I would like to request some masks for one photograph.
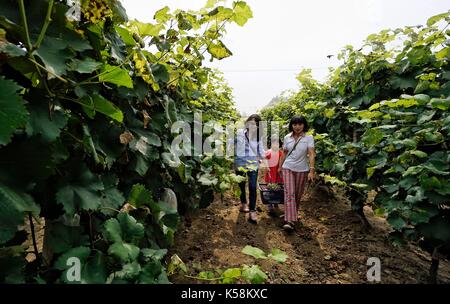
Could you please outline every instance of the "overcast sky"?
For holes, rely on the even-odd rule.
[[[322,80],[328,73],[328,67],[338,65],[336,56],[328,60],[327,55],[336,54],[346,45],[360,46],[366,37],[383,29],[402,27],[408,25],[424,24],[430,16],[445,12],[450,9],[450,0],[303,0],[247,0],[255,16],[243,27],[229,25],[224,42],[233,53],[232,57],[207,64],[221,69],[234,92],[235,102],[239,111],[248,114],[252,114],[269,103],[272,98],[285,90],[298,88],[295,77],[302,68],[312,68],[315,79]],[[130,18],[150,22],[157,10],[167,5],[172,9],[198,9],[204,6],[207,0],[121,0]]]

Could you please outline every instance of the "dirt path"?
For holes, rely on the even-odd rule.
[[[266,206],[262,205],[258,198],[259,210],[259,223],[255,225],[247,222],[247,217],[238,211],[239,201],[230,195],[226,196],[222,205],[219,199],[205,209],[197,211],[184,220],[176,236],[175,247],[170,251],[177,254],[188,266],[189,274],[195,276],[201,271],[239,267],[243,264],[254,265],[256,260],[240,252],[247,245],[257,247],[269,253],[273,247],[285,251],[289,258],[283,265],[271,260],[257,260],[259,265],[269,278],[268,283],[367,283],[366,273],[368,268],[366,264],[369,257],[379,257],[382,265],[381,283],[426,283],[430,259],[429,254],[412,245],[399,249],[391,245],[387,238],[390,228],[384,219],[374,216],[369,209],[365,210],[367,218],[374,228],[370,233],[363,233],[358,218],[351,213],[349,202],[337,193],[331,196],[318,186],[308,192],[302,200],[300,214],[303,219],[303,226],[290,235],[281,230],[282,220],[269,217],[266,212]],[[442,260],[439,270],[438,283],[450,283],[450,263]],[[173,283],[199,283],[201,282],[178,273],[170,278]]]

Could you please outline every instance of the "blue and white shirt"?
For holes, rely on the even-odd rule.
[[[249,139],[248,133],[248,129],[240,129],[237,131],[236,140],[234,141],[235,147],[235,161],[234,159],[235,170],[241,167],[247,170],[255,170],[258,168],[259,160],[264,159],[265,152],[263,144],[263,140]]]

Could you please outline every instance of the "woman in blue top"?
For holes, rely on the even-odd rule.
[[[245,122],[245,128],[237,131],[237,137],[235,143],[235,160],[234,165],[236,174],[248,177],[249,205],[247,203],[246,190],[245,192],[246,185],[245,181],[239,184],[241,192],[240,198],[241,204],[240,212],[250,212],[249,217],[249,221],[253,223],[257,223],[256,203],[257,193],[257,185],[258,169],[260,161],[264,158],[265,152],[263,145],[262,134],[259,124],[261,120],[260,116],[256,114],[252,114]]]

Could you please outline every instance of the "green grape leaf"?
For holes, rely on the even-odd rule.
[[[20,128],[25,126],[29,118],[29,114],[24,104],[24,100],[16,93],[22,88],[16,84],[16,83],[1,76],[0,79],[0,145],[6,145],[11,141],[11,137],[16,129]]]
[[[404,178],[399,181],[398,185],[406,190],[410,189],[413,186],[417,183],[417,179],[413,176],[408,176]]]
[[[208,47],[208,52],[215,58],[220,60],[231,56],[233,55],[231,51],[224,45],[222,41],[217,42],[219,43],[211,43]]]
[[[103,72],[99,75],[99,81],[103,82],[107,82],[115,84],[118,86],[123,86],[129,88],[133,88],[133,82],[130,76],[128,71],[117,66],[112,66],[108,64],[106,64],[102,67],[101,71]]]
[[[415,193],[414,195],[410,194],[408,194],[405,200],[405,202],[413,204],[417,204],[417,203],[422,201],[426,198],[424,194],[424,190],[422,188],[418,187],[414,187],[409,190],[408,193],[411,193],[411,191],[415,191]]]
[[[10,240],[14,235],[18,229],[18,226],[23,224],[26,212],[31,212],[34,216],[38,216],[40,212],[40,208],[34,201],[30,195],[15,190],[1,183],[0,184],[0,244]]]
[[[116,212],[112,209],[117,209],[121,207],[125,203],[125,199],[123,195],[117,188],[119,180],[116,176],[112,175],[107,175],[102,177],[102,182],[104,186],[104,190],[102,192],[102,197],[100,203],[101,212],[107,215],[112,215]]]
[[[114,275],[115,278],[123,279],[128,281],[132,281],[135,280],[141,271],[141,269],[142,269],[140,265],[137,261],[133,261],[135,262],[125,264],[120,271],[115,272]]]
[[[244,247],[241,252],[247,255],[249,255],[257,259],[267,259],[267,257],[265,253],[261,249],[248,245]]]
[[[409,213],[409,218],[410,222],[414,225],[416,225],[424,223],[428,223],[431,218],[439,214],[439,212],[437,208],[433,206],[426,208],[416,208]]]
[[[143,257],[147,259],[147,261],[159,261],[163,259],[167,253],[169,251],[166,249],[151,249],[145,248],[140,250]]]
[[[108,250],[108,254],[110,254],[116,257],[123,262],[131,262],[136,260],[138,256],[140,251],[139,247],[136,246],[132,244],[129,244],[121,242],[116,242],[110,246]]]
[[[96,252],[95,256],[89,259],[82,269],[81,278],[81,283],[92,284],[102,284],[106,283],[107,275],[106,258],[102,252]]]
[[[123,122],[123,114],[121,110],[114,104],[106,99],[102,96],[97,94],[87,95],[80,99],[79,103],[91,114],[89,115],[92,119],[95,114],[95,112],[99,112],[119,122]]]
[[[421,113],[417,122],[418,124],[422,124],[429,121],[433,118],[436,113],[436,111],[426,111],[428,112]]]
[[[446,13],[439,14],[431,17],[427,20],[427,26],[429,26],[429,27],[440,21],[445,18],[449,16],[449,14],[448,12]]]
[[[446,111],[450,109],[450,97],[445,99],[435,98],[431,99],[429,103],[433,108],[436,108],[443,111]]]
[[[105,238],[112,242],[122,242],[122,233],[120,224],[118,220],[113,218],[106,221],[104,225],[105,231]]]
[[[241,269],[239,268],[232,268],[225,270],[222,274],[223,280],[222,278],[222,283],[227,284],[231,284],[241,277],[242,273]]]
[[[56,193],[56,202],[62,205],[67,214],[72,215],[81,210],[95,210],[100,206],[102,197],[101,192],[105,188],[99,177],[95,175],[88,169],[86,165],[82,164],[73,170]]]
[[[135,30],[142,37],[152,36],[155,37],[159,36],[159,33],[164,29],[164,25],[162,24],[158,24],[154,25],[150,23],[145,23],[134,20],[130,22],[130,24],[131,28]]]
[[[416,80],[412,78],[406,78],[400,77],[396,75],[394,75],[389,78],[389,82],[393,88],[397,89],[401,89],[404,90],[410,88],[415,88],[417,84],[417,80]]]
[[[127,29],[116,25],[115,27],[114,27],[121,37],[123,41],[127,46],[131,46],[132,47],[136,46],[136,42],[134,38],[133,37],[132,33],[128,30]]]
[[[149,162],[141,155],[136,155],[136,159],[133,161],[133,165],[132,166],[133,170],[137,172],[141,177],[144,177],[146,174],[149,168]]]
[[[154,16],[154,19],[160,23],[163,23],[169,20],[170,20],[171,16],[169,13],[170,9],[168,6],[165,6],[165,7],[157,11]]]
[[[256,265],[252,265],[250,268],[248,265],[244,265],[242,273],[242,277],[253,284],[259,284],[263,283],[268,280],[268,276]]]
[[[31,104],[28,106],[30,113],[30,117],[29,121],[26,126],[27,135],[32,136],[37,134],[41,134],[43,139],[48,142],[53,142],[60,136],[61,130],[65,127],[67,123],[67,119],[64,114],[61,110],[57,110],[49,112],[47,104],[43,103],[36,104]]]
[[[144,236],[144,226],[140,223],[137,222],[135,218],[126,213],[120,213],[117,217],[121,225],[122,237],[124,241],[132,243],[137,242]]]
[[[33,53],[41,58],[47,70],[49,71],[48,76],[50,78],[54,78],[56,74],[56,76],[61,76],[67,74],[67,62],[73,58],[73,54],[66,48],[69,46],[68,40],[58,37],[45,36],[45,37],[38,49],[33,52]]]
[[[83,74],[87,74],[92,73],[98,69],[102,66],[102,62],[98,62],[93,59],[89,57],[86,58],[82,60],[77,59],[73,59],[68,65],[70,71],[75,71]]]
[[[153,199],[152,193],[146,189],[143,185],[139,184],[135,184],[132,188],[128,198],[128,202],[133,206],[137,208],[139,208],[146,205],[149,206],[153,205],[155,203]]]
[[[198,182],[205,186],[210,186],[214,185],[218,183],[218,179],[207,174],[203,175],[198,179]]]
[[[163,267],[160,262],[154,262],[146,265],[142,270],[140,274],[138,279],[138,283],[145,284],[168,284],[170,283],[165,272]]]
[[[235,7],[234,12],[233,21],[240,26],[244,26],[247,22],[249,19],[253,17],[253,13],[250,7],[243,1],[237,1],[239,2],[235,2]]]
[[[106,238],[112,242],[118,242],[137,243],[144,235],[144,227],[141,223],[137,223],[136,219],[126,213],[122,212],[117,217],[117,219],[110,219],[106,221],[104,226],[105,228]]]
[[[406,225],[406,223],[404,219],[399,216],[394,214],[395,215],[389,215],[387,220],[390,225],[396,230],[400,230],[404,228]]]
[[[165,65],[161,64],[155,64],[151,65],[151,70],[155,80],[159,82],[163,82],[165,83],[169,81],[170,77],[169,73]]]
[[[370,145],[375,145],[379,144],[384,137],[384,133],[378,129],[371,128],[373,129],[368,129],[364,134],[363,138],[362,139],[363,142]]]
[[[433,176],[432,177],[428,177],[425,175],[424,175],[420,177],[420,183],[423,188],[427,190],[438,189],[442,186],[440,181],[437,177]]]
[[[82,227],[78,226],[73,227],[64,225],[63,223],[59,222],[54,223],[48,222],[46,225],[46,232],[48,236],[48,243],[52,251],[57,254],[65,252],[75,247],[89,246],[89,236],[83,233]]]
[[[8,57],[17,57],[24,56],[26,55],[26,51],[19,47],[11,43],[0,43],[0,53],[4,53],[8,55],[10,56]]]
[[[424,167],[422,166],[411,166],[413,167],[409,167],[403,174],[403,178],[404,177],[412,175],[416,175],[423,171]]]
[[[274,248],[273,250],[272,248],[271,254],[268,255],[268,257],[280,263],[283,263],[287,261],[288,255],[280,249]]]

